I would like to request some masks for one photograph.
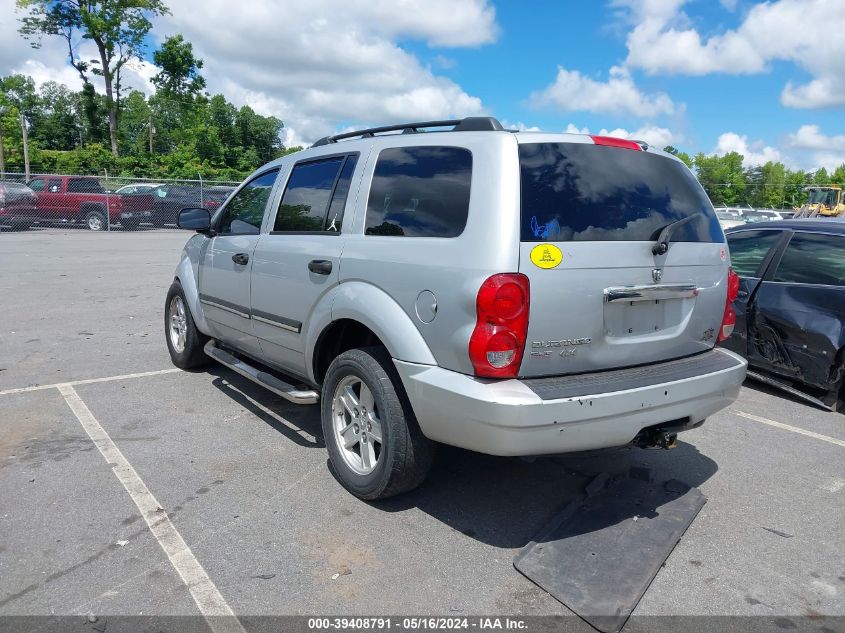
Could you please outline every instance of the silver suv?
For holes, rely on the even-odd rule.
[[[506,456],[560,453],[625,445],[672,447],[677,432],[696,427],[736,398],[747,368],[744,359],[714,345],[731,334],[738,279],[730,270],[726,241],[707,196],[682,161],[642,143],[597,136],[509,132],[492,118],[469,118],[370,129],[324,138],[312,147],[270,163],[252,174],[211,217],[207,209],[184,209],[178,225],[198,232],[187,243],[166,301],[166,341],[175,365],[193,368],[212,358],[296,404],[320,403],[324,438],[336,476],[349,491],[363,499],[384,498],[416,487],[428,472],[436,442]]]

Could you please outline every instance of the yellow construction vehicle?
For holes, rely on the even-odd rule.
[[[806,188],[808,195],[808,201],[799,208],[796,208],[796,213],[794,217],[798,218],[805,217],[829,217],[845,215],[845,193],[839,186],[812,186]]]

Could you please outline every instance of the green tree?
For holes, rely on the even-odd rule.
[[[143,93],[136,91],[131,91],[124,101],[121,116],[119,120],[119,141],[122,155],[140,155],[149,153],[150,127],[152,123],[151,110]]]
[[[820,167],[813,175],[812,180],[813,184],[818,185],[827,185],[831,183],[831,179],[827,171],[824,167]]]
[[[47,82],[40,87],[38,97],[41,104],[39,120],[32,127],[32,132],[30,136],[42,149],[59,150],[71,148],[80,143],[82,128],[79,124],[81,105],[79,93],[75,93],[64,85],[53,82]]]
[[[190,105],[193,101],[205,88],[205,80],[200,74],[203,64],[202,60],[194,57],[192,44],[184,40],[181,34],[166,38],[159,50],[154,53],[153,58],[154,63],[162,70],[152,78],[152,82],[156,87],[158,92],[172,98],[184,100],[186,105]]]
[[[680,151],[673,146],[667,146],[662,150],[669,153],[683,161],[689,168],[693,168],[693,160],[687,152]]]
[[[126,63],[133,59],[140,59],[144,49],[144,40],[152,27],[149,17],[170,12],[161,0],[21,0],[17,0],[17,6],[29,11],[28,15],[21,20],[20,32],[37,47],[42,35],[57,35],[63,37],[68,45],[70,60],[86,84],[90,82],[87,77],[88,71],[103,78],[105,88],[111,148],[114,157],[120,156],[117,136],[120,80],[121,72]],[[100,58],[89,63],[81,61],[75,36],[78,31],[83,39],[93,41]]]

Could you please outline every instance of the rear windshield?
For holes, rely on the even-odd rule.
[[[672,240],[678,242],[722,242],[724,238],[716,216],[705,193],[691,173],[678,161],[650,153],[583,143],[532,143],[519,145],[521,172],[521,240],[526,242],[545,241],[653,241],[667,224],[691,215],[699,217],[680,226],[672,233]]]

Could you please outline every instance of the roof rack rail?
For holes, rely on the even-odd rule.
[[[311,147],[316,147],[331,144],[344,139],[356,137],[367,138],[385,132],[400,131],[404,134],[418,133],[423,128],[452,126],[452,131],[500,131],[505,130],[498,120],[493,117],[466,117],[461,119],[415,122],[364,129],[323,137],[314,143]]]

